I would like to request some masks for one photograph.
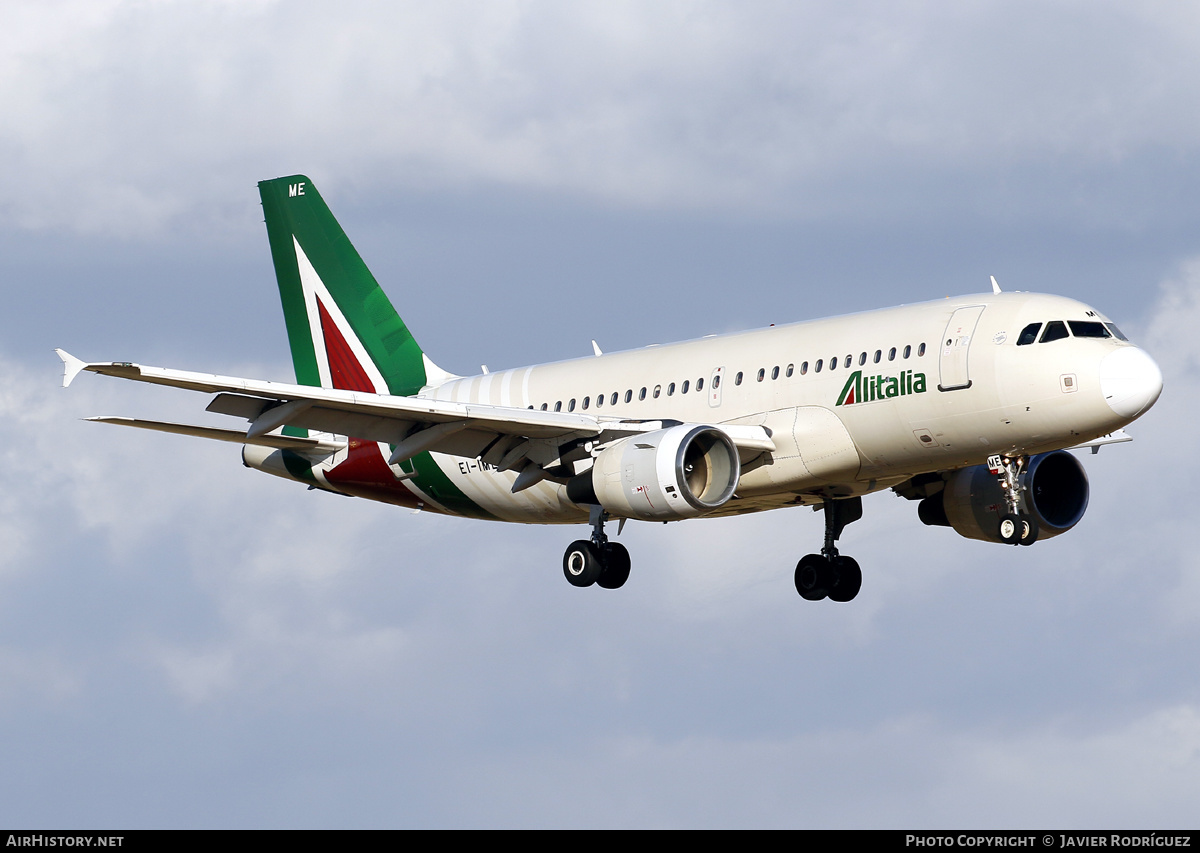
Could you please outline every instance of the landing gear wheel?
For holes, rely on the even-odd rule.
[[[563,570],[566,578],[573,586],[582,587],[590,586],[597,582],[602,572],[602,565],[601,556],[595,545],[589,540],[577,540],[570,545],[566,551],[563,560]]]
[[[1021,533],[1018,544],[1026,546],[1031,545],[1037,540],[1039,533],[1039,528],[1036,521],[1032,518],[1027,516],[1022,516],[1021,521]]]
[[[1022,524],[1021,520],[1017,515],[1009,513],[1001,517],[998,528],[998,535],[1002,543],[1014,545],[1018,544],[1022,530]]]
[[[828,561],[820,555],[810,554],[802,558],[796,566],[794,580],[797,591],[802,598],[811,601],[818,601],[827,597],[827,588],[831,585],[833,570]]]
[[[608,542],[602,548],[602,569],[596,582],[601,588],[610,589],[617,589],[624,585],[630,574],[631,561],[628,551],[623,545],[613,542]]]
[[[837,576],[837,583],[828,590],[828,596],[831,601],[840,602],[847,602],[853,600],[861,589],[862,579],[861,569],[855,560],[849,557],[839,556],[833,560],[833,567]]]

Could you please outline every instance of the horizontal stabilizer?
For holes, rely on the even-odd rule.
[[[76,376],[87,366],[87,363],[73,356],[60,348],[56,348],[55,351],[64,364],[63,388],[68,387]]]
[[[1107,445],[1132,441],[1133,437],[1129,435],[1121,428],[1113,432],[1087,442],[1084,442],[1066,449],[1071,450],[1076,450],[1090,447],[1093,454],[1098,453],[1100,447]]]
[[[88,421],[135,427],[155,431],[200,437],[240,444],[247,444],[312,453],[331,454],[346,447],[346,443],[341,441],[328,441],[316,439],[281,435],[264,435],[249,437],[241,430],[219,428],[123,417],[90,417]]]

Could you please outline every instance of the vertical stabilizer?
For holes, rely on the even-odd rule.
[[[309,179],[301,174],[258,183],[298,384],[405,396],[414,394],[432,381],[435,385],[449,376],[429,361]]]

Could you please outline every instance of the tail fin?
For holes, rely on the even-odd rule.
[[[298,384],[406,396],[452,377],[435,366],[425,355],[309,179],[301,174],[258,183]]]

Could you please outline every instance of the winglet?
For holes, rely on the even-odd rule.
[[[998,294],[1002,292],[1000,287],[994,275],[991,275],[990,279],[993,291],[993,293]]]
[[[55,351],[64,364],[64,374],[62,387],[67,388],[80,372],[86,368],[87,363],[73,356],[61,348],[56,348]]]

